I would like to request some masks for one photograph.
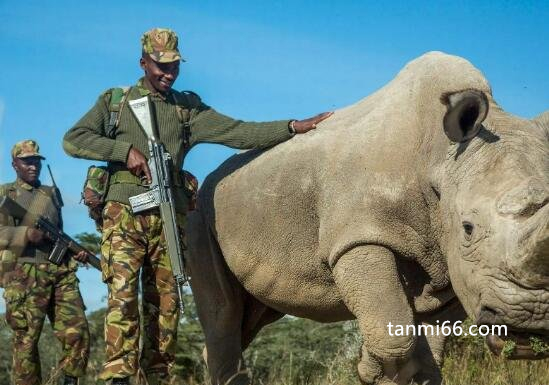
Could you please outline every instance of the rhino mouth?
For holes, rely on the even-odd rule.
[[[486,342],[491,352],[496,355],[512,360],[522,359],[533,360],[543,359],[549,357],[549,336],[533,333],[526,331],[509,331],[506,336],[501,336],[493,334],[486,336]]]
[[[501,318],[493,308],[483,306],[477,318],[477,325],[486,325],[492,330],[501,330],[493,327],[497,325],[506,326],[505,335],[497,334],[490,334],[485,337],[486,342],[492,353],[512,360],[519,359],[537,360],[549,357],[549,333],[544,329],[536,329],[518,328],[505,322],[501,322]]]

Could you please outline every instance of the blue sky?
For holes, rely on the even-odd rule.
[[[343,107],[368,95],[389,81],[410,60],[428,51],[439,50],[465,57],[482,70],[491,83],[496,100],[509,112],[530,118],[549,108],[549,46],[549,2],[519,1],[392,1],[378,2],[359,0],[317,1],[289,0],[258,1],[246,0],[220,1],[148,1],[116,2],[101,0],[90,2],[58,1],[49,2],[1,0],[0,5],[0,51],[2,55],[0,78],[0,184],[14,179],[9,152],[13,143],[26,138],[36,138],[53,170],[66,202],[64,213],[66,231],[72,234],[95,230],[84,207],[78,203],[85,171],[90,162],[68,158],[61,149],[61,137],[92,105],[102,91],[113,86],[132,85],[141,75],[138,60],[140,53],[139,38],[144,31],[156,26],[174,28],[180,36],[180,50],[186,59],[175,89],[196,91],[206,103],[231,116],[247,120],[264,120],[307,117],[322,111]],[[185,167],[202,179],[234,151],[220,146],[200,144],[188,156]],[[84,270],[79,273],[84,298],[90,310],[102,306],[101,299],[106,292],[96,271]],[[42,181],[49,183],[49,177],[43,172]],[[0,300],[0,313],[4,305]]]

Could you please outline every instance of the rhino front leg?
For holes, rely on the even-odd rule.
[[[414,373],[406,373],[405,379],[396,368],[403,367],[409,359],[415,347],[415,339],[414,335],[390,336],[388,326],[389,322],[393,325],[414,325],[412,310],[400,281],[395,259],[393,253],[384,247],[366,245],[353,248],[340,257],[333,268],[333,272],[336,284],[346,305],[357,319],[361,333],[364,339],[358,370],[361,380],[367,384],[407,384]]]

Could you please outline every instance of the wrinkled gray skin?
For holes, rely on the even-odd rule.
[[[252,151],[234,156],[208,177],[199,194],[198,211],[190,214],[188,227],[189,259],[193,291],[206,338],[207,360],[213,384],[249,384],[241,359],[243,351],[262,327],[286,314],[327,322],[357,318],[364,341],[358,371],[361,381],[368,384],[406,384],[410,382],[439,384],[444,338],[404,336],[389,336],[386,324],[403,325],[462,319],[466,313],[479,323],[506,324],[524,338],[533,333],[549,333],[549,242],[548,219],[549,173],[548,112],[534,120],[520,119],[501,110],[492,98],[490,86],[481,73],[464,59],[435,52],[426,54],[408,64],[390,84],[356,104],[338,111],[317,129],[263,152]],[[533,351],[519,343],[515,358],[533,358]],[[503,341],[496,337],[488,341],[494,352],[501,348]]]

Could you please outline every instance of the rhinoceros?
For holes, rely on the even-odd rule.
[[[527,343],[532,335],[546,342],[549,329],[549,111],[530,121],[504,112],[493,99],[491,87],[481,72],[465,59],[433,51],[410,62],[383,88],[353,105],[341,109],[312,131],[264,151],[253,150],[233,156],[207,177],[200,191],[197,210],[188,216],[188,256],[192,288],[206,343],[205,356],[213,384],[248,384],[250,380],[242,362],[242,353],[262,327],[287,314],[323,322],[356,319],[363,339],[358,366],[359,379],[366,384],[440,383],[445,336],[390,335],[388,325],[433,324],[462,319],[467,315],[479,325],[507,325],[508,337],[493,335],[486,340],[493,351],[500,352],[508,339],[515,343],[505,352],[512,358],[544,358]]]

